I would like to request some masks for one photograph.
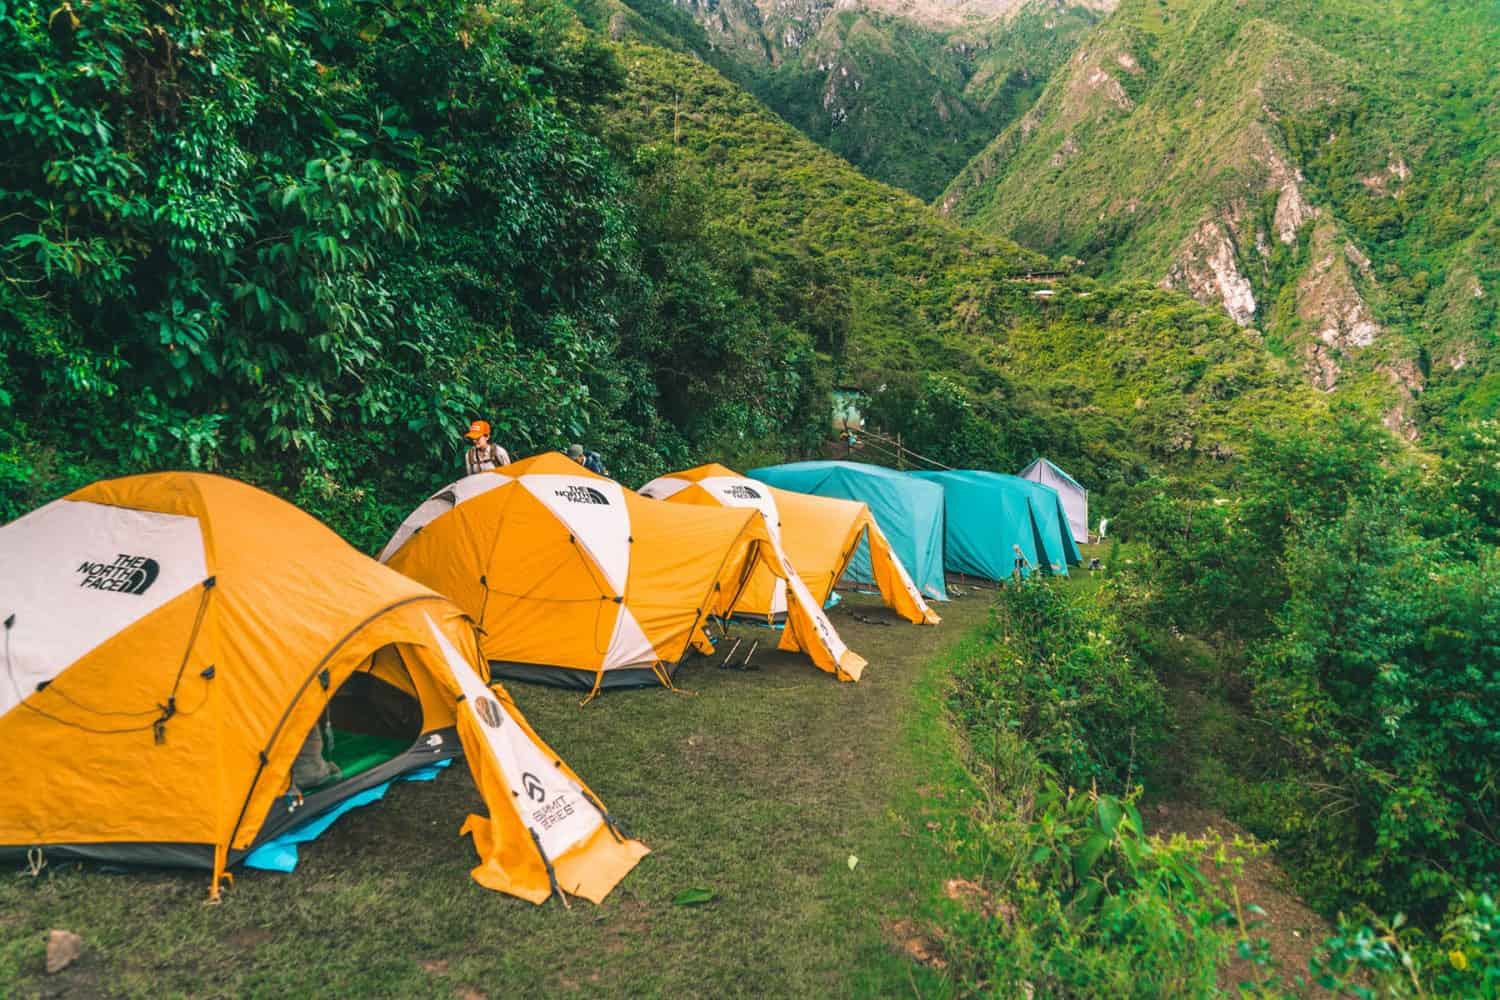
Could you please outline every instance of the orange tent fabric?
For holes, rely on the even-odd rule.
[[[942,620],[926,603],[864,503],[783,490],[743,476],[719,464],[712,463],[659,478],[641,488],[642,494],[681,503],[757,507],[774,527],[773,535],[791,571],[801,580],[816,607],[824,606],[863,538],[868,537],[874,578],[885,604],[913,623],[937,625]],[[752,577],[739,604],[740,611],[776,619],[788,613],[790,587],[783,581],[761,571]]]
[[[862,537],[869,536],[875,577],[887,604],[915,623],[937,624],[940,620],[922,598],[863,503],[785,492],[743,476],[719,464],[712,463],[660,477],[640,489],[643,495],[682,504],[756,508],[765,516],[786,573],[783,580],[763,570],[753,575],[737,608],[740,612],[788,620],[781,648],[807,650],[821,667],[857,677],[864,663],[852,654],[840,655],[843,645],[822,609]]]
[[[782,543],[788,558],[817,600],[825,604],[854,555],[862,538],[868,537],[874,580],[884,603],[912,623],[938,625],[941,619],[920,593],[864,502],[803,494],[772,487],[752,480],[758,489],[769,491],[779,511]],[[784,601],[773,579],[757,575],[748,587],[741,606],[754,613],[781,614]]]
[[[100,481],[0,528],[0,619],[4,619],[4,679],[0,692],[0,854],[40,850],[52,856],[211,868],[216,897],[226,869],[272,835],[398,773],[464,750],[490,811],[488,820],[468,820],[482,857],[476,880],[538,903],[558,888],[599,900],[647,851],[619,835],[595,797],[532,732],[501,687],[490,684],[469,620],[448,600],[357,552],[315,519],[255,488],[216,476],[170,473]],[[292,764],[308,734],[328,712],[351,712],[357,726],[364,702],[346,696],[346,683],[399,701],[420,724],[410,751],[350,780],[304,794],[289,786]]]
[[[670,687],[672,672],[691,646],[711,652],[704,625],[709,615],[728,616],[764,554],[774,555],[765,521],[754,510],[690,509],[644,499],[558,453],[546,453],[454,482],[418,507],[403,523],[380,556],[390,566],[448,596],[477,620],[484,654],[496,675],[578,687],[586,690],[659,683]]]

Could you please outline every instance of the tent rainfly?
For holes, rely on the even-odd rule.
[[[0,600],[6,677],[0,695],[0,857],[27,856],[211,869],[215,900],[234,866],[258,846],[402,774],[463,752],[490,814],[464,823],[481,858],[472,876],[483,885],[539,904],[558,891],[600,901],[648,851],[622,835],[597,798],[535,733],[480,659],[471,622],[450,601],[357,552],[314,518],[249,485],[210,475],[165,473],[98,482],[0,527]],[[351,741],[395,746],[317,788],[292,786],[293,761],[324,719]]]
[[[784,580],[773,575],[764,566],[752,577],[737,608],[742,614],[789,620],[780,644],[783,649],[809,648],[814,660],[827,671],[832,654],[842,644],[822,608],[856,547],[869,534],[873,572],[887,603],[913,622],[936,624],[939,620],[917,591],[863,503],[786,492],[748,478],[718,464],[708,464],[655,479],[639,490],[643,495],[676,503],[731,507],[752,507],[762,512],[786,574]],[[826,640],[809,642],[801,633],[806,619],[818,624],[817,636],[827,636]],[[833,671],[843,677],[849,672],[842,665]]]
[[[1065,511],[1073,540],[1079,544],[1087,544],[1089,539],[1088,491],[1061,468],[1045,458],[1038,458],[1019,474],[1022,478],[1051,487],[1058,492]]]
[[[889,544],[896,560],[903,566],[925,600],[947,600],[943,564],[943,497],[941,488],[880,466],[844,461],[812,461],[751,469],[746,475],[779,490],[864,503]],[[842,576],[861,585],[879,585],[868,538],[861,538]]]
[[[1068,565],[1080,562],[1077,551],[1068,534],[1055,490],[1016,477],[976,469],[909,473],[912,477],[942,485],[945,498],[945,562],[947,570],[997,581],[1007,579],[1015,570],[1017,550],[1030,566],[1066,575]]]
[[[381,561],[449,597],[477,622],[484,654],[496,676],[575,687],[594,694],[609,688],[671,684],[671,676],[690,648],[713,651],[704,627],[709,615],[728,617],[763,558],[774,575],[782,574],[764,518],[755,510],[666,504],[637,495],[558,453],[546,453],[456,481],[424,502],[401,525],[380,556]]]

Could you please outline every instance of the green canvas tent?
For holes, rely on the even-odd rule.
[[[946,600],[943,554],[944,520],[944,496],[941,488],[887,468],[848,461],[812,461],[749,469],[747,476],[782,490],[865,502],[916,586],[927,600]],[[844,576],[862,585],[874,585],[867,541],[862,541]]]
[[[910,477],[942,485],[945,498],[945,567],[950,571],[998,581],[1009,578],[1014,570],[1017,548],[1030,566],[1066,576],[1070,564],[1076,565],[1082,560],[1068,529],[1067,518],[1055,489],[1005,474],[976,470],[952,470],[935,472],[912,472]]]

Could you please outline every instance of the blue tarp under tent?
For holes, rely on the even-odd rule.
[[[927,600],[946,600],[943,552],[944,524],[944,499],[941,487],[884,467],[844,461],[812,461],[764,467],[747,471],[750,477],[782,490],[865,502],[916,586]],[[867,540],[862,540],[843,577],[859,585],[874,585]]]
[[[941,485],[945,499],[944,565],[948,571],[998,581],[1008,579],[1015,570],[1017,548],[1030,566],[1066,576],[1069,567],[1082,561],[1071,535],[1065,510],[1055,489],[1010,475],[978,470],[952,470],[908,473],[911,478]]]

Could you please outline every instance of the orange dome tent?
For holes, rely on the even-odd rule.
[[[805,650],[816,665],[844,681],[857,681],[868,662],[848,649],[822,609],[822,603],[810,591],[783,550],[779,511],[767,488],[742,477],[720,465],[712,464],[651,481],[639,491],[643,495],[687,506],[746,508],[760,511],[766,522],[782,574],[772,575],[767,561],[753,574],[735,611],[748,614],[757,589],[764,604],[773,594],[780,598],[780,609],[787,622],[778,647],[790,651]]]
[[[464,823],[482,857],[472,876],[483,885],[539,903],[560,889],[599,902],[648,850],[621,835],[591,792],[538,738],[480,659],[471,624],[450,601],[358,553],[315,519],[254,487],[211,475],[170,473],[100,481],[0,528],[0,617],[4,624],[0,714],[0,856],[40,850],[45,856],[212,869],[215,899],[228,867],[274,836],[402,773],[463,752],[490,813]],[[290,785],[293,761],[321,719],[356,743],[394,742],[395,749],[352,766],[330,786],[300,790]]]
[[[658,478],[640,489],[642,494],[681,503],[757,507],[771,524],[773,538],[816,607],[824,606],[863,538],[869,537],[873,574],[885,604],[915,624],[939,624],[940,618],[925,602],[863,502],[789,492],[742,476],[719,464],[709,464]],[[777,619],[787,614],[790,586],[767,573],[758,572],[750,581],[736,610]]]
[[[765,521],[754,510],[690,509],[642,498],[558,453],[546,453],[457,481],[424,502],[402,524],[380,556],[388,565],[450,597],[478,621],[483,652],[496,675],[590,690],[671,683],[671,674],[691,646],[711,653],[704,625],[709,615],[728,616],[763,555],[772,555]]]

